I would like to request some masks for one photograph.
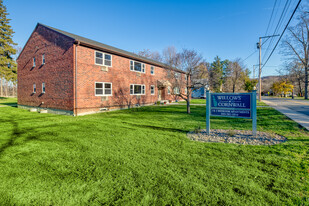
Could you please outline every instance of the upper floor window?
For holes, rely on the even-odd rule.
[[[155,93],[155,86],[153,85],[151,85],[151,95],[154,95]]]
[[[154,66],[151,66],[151,75],[154,75]]]
[[[98,65],[106,66],[111,67],[112,65],[112,56],[110,54],[102,53],[104,52],[95,51],[95,64]]]
[[[141,85],[131,84],[130,87],[130,94],[133,95],[144,95],[145,93],[145,85]]]
[[[112,96],[112,83],[98,82],[96,82],[95,85],[95,96]]]
[[[187,79],[187,75],[185,75],[185,81],[187,81],[188,77]]]
[[[45,83],[42,83],[42,93],[45,93]]]
[[[33,93],[36,93],[36,84],[33,84]]]
[[[45,54],[43,54],[42,57],[42,65],[46,64],[45,63]]]
[[[175,78],[178,79],[180,78],[180,73],[176,72],[175,73]]]
[[[130,70],[133,71],[145,73],[145,64],[143,63],[138,62],[134,61],[131,60],[130,63]]]
[[[37,66],[36,65],[36,60],[34,56],[33,58],[33,67]]]

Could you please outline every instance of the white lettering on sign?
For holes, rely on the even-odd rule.
[[[223,95],[225,96],[218,96],[220,95],[217,96],[218,100],[235,100],[233,101],[237,100],[240,101],[241,100],[241,96],[229,96]]]
[[[224,103],[219,102],[218,105],[220,107],[244,107],[245,108],[246,107],[245,103],[237,103],[223,102]]]

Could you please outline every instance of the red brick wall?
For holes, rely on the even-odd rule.
[[[48,29],[42,26],[38,25],[26,44],[20,56],[17,61],[18,65],[18,104],[23,105],[36,106],[67,110],[73,110],[74,95],[73,94],[73,79],[74,70],[73,51],[74,53],[73,44],[73,39],[70,38]],[[42,94],[42,83],[45,82],[46,88],[45,94]],[[45,54],[46,63],[42,66],[42,55]],[[33,85],[35,82],[37,89],[36,94],[33,94]],[[33,69],[33,57],[36,57],[36,65]]]
[[[123,57],[116,55],[112,55],[112,67],[108,67],[108,71],[101,71],[101,66],[95,64],[95,50],[93,49],[82,46],[77,46],[77,103],[78,113],[96,111],[104,107],[113,108],[121,106],[126,108],[130,103],[134,105],[138,103],[143,104],[154,104],[158,99],[158,93],[157,80],[166,80],[167,78],[166,70],[162,68],[155,66],[155,74],[151,76],[150,69],[151,65],[146,64],[146,73],[141,73],[130,71],[130,58]],[[95,96],[95,82],[108,82],[112,83],[112,96],[109,96],[107,100],[102,101],[100,96]],[[130,84],[145,84],[145,95],[140,95],[140,100],[136,99],[137,95],[130,95]],[[167,94],[167,87],[162,91],[162,95],[166,94],[164,99],[163,95],[161,100],[175,100],[175,96]],[[155,94],[151,96],[150,86],[155,85]]]

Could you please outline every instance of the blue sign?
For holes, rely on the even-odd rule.
[[[210,132],[210,116],[230,117],[239,118],[247,118],[252,119],[252,132],[253,136],[256,136],[257,121],[256,114],[256,91],[254,90],[250,93],[212,93],[208,90],[206,93],[206,132],[209,136]]]
[[[220,94],[216,93],[218,94],[211,94],[211,107],[214,108],[224,108],[229,109],[227,108],[246,109],[250,109],[251,103],[251,94],[223,94],[225,93]]]
[[[251,118],[251,110],[238,110],[222,109],[211,109],[211,116],[219,116],[232,117],[247,118]]]

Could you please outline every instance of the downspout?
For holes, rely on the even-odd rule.
[[[77,116],[77,107],[78,109],[77,104],[77,48],[80,44],[80,42],[78,41],[75,47],[75,77],[74,81],[75,87],[75,98],[74,96],[75,101],[74,116]]]

